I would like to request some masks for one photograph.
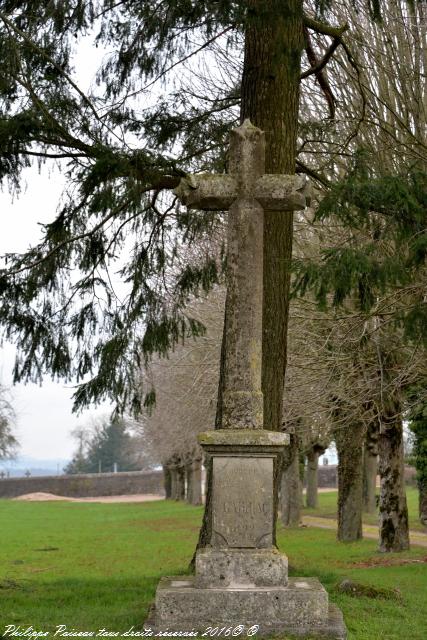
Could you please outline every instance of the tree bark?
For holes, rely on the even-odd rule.
[[[174,466],[170,468],[171,480],[171,499],[174,500],[178,500],[178,475],[177,468]]]
[[[376,480],[378,472],[378,449],[379,427],[378,419],[376,417],[368,424],[364,448],[363,477],[363,503],[364,511],[371,513],[375,513],[377,509],[376,492]]]
[[[404,479],[403,429],[399,403],[394,400],[388,416],[384,415],[381,422],[381,432],[379,438],[379,468],[381,484],[379,510],[379,533],[380,537],[379,546],[380,552],[395,552],[409,549],[408,515]]]
[[[373,456],[365,444],[364,452],[363,469],[363,507],[365,512],[370,513],[375,513],[377,509],[376,494],[376,482],[378,470],[378,455],[374,455]]]
[[[287,455],[283,467],[281,482],[280,499],[281,517],[281,521],[284,526],[299,526],[301,518],[301,488],[300,469],[298,440],[296,435],[291,434],[291,440],[287,451]]]
[[[422,525],[427,527],[427,483],[418,483],[419,495],[419,518]]]
[[[287,173],[292,175],[295,171],[296,143],[298,126],[300,59],[304,44],[302,0],[250,0],[245,38],[244,62],[241,89],[241,121],[248,118],[266,134],[266,173]],[[287,349],[287,331],[289,300],[290,266],[292,252],[293,212],[266,212],[264,219],[263,327],[262,388],[264,396],[264,429],[280,430],[282,425],[282,408]]]
[[[338,540],[345,542],[351,542],[362,538],[363,474],[363,447],[366,430],[365,424],[361,421],[344,428],[341,424],[334,432],[335,441],[338,454],[338,530],[337,534]]]
[[[310,508],[317,508],[318,504],[318,465],[320,452],[312,448],[307,454],[307,464],[306,487],[306,506]]]
[[[185,476],[185,467],[182,463],[177,467],[176,484],[176,500],[185,500],[186,495]]]
[[[164,464],[163,467],[164,483],[165,495],[165,499],[170,499],[172,495],[172,480],[170,467],[166,464]]]

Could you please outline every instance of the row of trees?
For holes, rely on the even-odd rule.
[[[425,220],[426,182],[425,178],[426,140],[425,86],[418,81],[425,68],[426,33],[423,2],[412,7],[402,2],[389,2],[380,22],[372,23],[364,6],[334,8],[334,18],[342,25],[344,17],[350,23],[351,43],[339,50],[318,82],[319,91],[303,92],[301,111],[304,126],[300,157],[309,167],[321,155],[322,171],[315,174],[319,193],[312,209],[296,219],[294,255],[296,259],[295,295],[303,296],[291,305],[288,351],[289,355],[283,408],[284,426],[292,431],[288,473],[283,487],[299,487],[289,474],[297,478],[301,450],[308,453],[311,467],[328,437],[336,442],[340,462],[339,469],[340,494],[338,507],[340,540],[351,540],[361,536],[362,506],[373,509],[377,456],[380,452],[380,469],[382,480],[380,537],[382,550],[399,550],[408,546],[406,498],[404,493],[402,422],[411,408],[410,389],[418,383],[418,401],[424,398],[426,374],[425,341]],[[298,511],[299,495],[292,498],[283,491],[289,504],[282,509],[292,521],[292,506]],[[326,104],[336,117],[322,122],[321,94],[329,98]],[[317,34],[316,46],[321,50],[326,33]],[[335,45],[342,44],[342,34],[333,33]],[[329,186],[338,177],[342,178],[335,188]],[[357,59],[348,52],[358,51]],[[192,420],[194,428],[202,421]],[[396,66],[396,59],[406,63]]]
[[[126,3],[97,2],[21,3],[10,1],[0,13],[0,44],[4,53],[5,80],[1,85],[0,176],[18,188],[22,169],[32,161],[61,163],[70,181],[56,220],[45,226],[42,241],[23,255],[11,255],[0,279],[0,322],[19,348],[15,380],[38,379],[45,373],[81,381],[75,397],[78,408],[109,395],[121,411],[154,401],[150,376],[141,396],[141,368],[152,355],[164,356],[183,339],[203,333],[202,324],[188,302],[192,296],[221,283],[224,271],[224,217],[184,211],[169,193],[184,173],[226,169],[226,138],[229,127],[247,116],[267,133],[267,173],[307,173],[316,185],[312,208],[293,222],[290,212],[266,213],[264,243],[263,383],[265,425],[270,429],[289,429],[294,437],[285,466],[297,468],[298,439],[328,427],[334,434],[340,456],[340,529],[345,539],[358,534],[362,445],[368,432],[378,436],[382,478],[380,540],[384,551],[407,546],[407,523],[402,471],[402,418],[410,403],[407,392],[415,383],[425,388],[424,352],[426,337],[425,273],[426,141],[425,85],[420,79],[426,71],[426,3],[402,0],[326,2],[294,0],[254,0],[214,2]],[[113,53],[105,57],[98,75],[99,87],[83,93],[72,72],[74,37],[91,30]],[[183,458],[193,451],[194,439],[180,446],[187,433],[176,432],[167,418],[159,422]],[[285,385],[292,243],[294,237],[294,302],[290,320],[289,366]],[[219,397],[209,405],[220,429],[222,380],[219,369]],[[124,284],[118,296],[109,271],[118,265]],[[202,544],[210,523],[209,498],[201,539]],[[155,384],[159,411],[163,383]],[[197,406],[188,422],[197,424]],[[211,235],[220,238],[212,247]]]

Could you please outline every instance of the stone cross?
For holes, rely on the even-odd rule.
[[[157,587],[155,605],[144,627],[158,631],[167,628],[176,631],[194,629],[206,636],[206,629],[238,629],[248,636],[259,630],[262,636],[295,634],[306,637],[314,634],[344,640],[346,633],[341,614],[328,601],[328,594],[315,578],[288,578],[287,559],[274,545],[275,536],[274,479],[280,471],[279,458],[289,440],[288,434],[263,429],[263,401],[261,389],[263,248],[263,224],[264,210],[286,211],[305,208],[305,181],[300,176],[266,175],[264,171],[264,133],[246,121],[231,133],[230,174],[190,176],[183,180],[175,192],[188,207],[200,209],[229,209],[227,278],[229,302],[227,310],[226,336],[225,387],[223,413],[223,428],[200,433],[198,439],[205,453],[212,458],[212,515],[206,547],[196,550],[195,576],[162,579]]]
[[[263,226],[264,210],[286,211],[304,209],[306,205],[306,182],[303,177],[278,174],[265,174],[265,137],[262,131],[246,120],[241,126],[231,131],[230,141],[229,174],[220,175],[206,174],[189,176],[181,181],[174,194],[189,208],[207,210],[229,210],[228,227],[227,288],[229,299],[226,323],[226,347],[223,407],[223,427],[232,429],[263,428],[263,395],[261,389],[263,268]]]

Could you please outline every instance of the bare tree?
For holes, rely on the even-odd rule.
[[[13,434],[13,429],[16,420],[16,416],[12,404],[11,399],[6,388],[0,385],[0,460],[11,458],[15,456],[19,445],[17,440]]]

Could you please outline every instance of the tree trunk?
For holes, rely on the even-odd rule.
[[[427,527],[427,483],[418,483],[419,495],[419,516],[421,524]]]
[[[304,498],[304,487],[305,465],[305,456],[300,449],[299,456],[299,477],[300,483],[299,481],[300,499],[300,505],[301,509],[303,509],[305,505]]]
[[[171,480],[171,499],[174,500],[178,500],[178,475],[177,468],[174,466],[170,468]]]
[[[364,510],[369,513],[375,513],[377,509],[376,492],[376,480],[378,472],[378,451],[379,423],[378,418],[375,416],[369,424],[367,430],[364,449],[364,464],[363,487],[363,500]]]
[[[166,464],[164,464],[163,467],[164,482],[165,496],[166,499],[170,499],[172,495],[172,482],[171,471],[170,467]]]
[[[376,482],[378,470],[378,455],[372,455],[365,444],[364,452],[363,469],[363,507],[365,512],[370,513],[375,513],[377,509],[376,496]]]
[[[404,479],[403,429],[400,408],[395,400],[389,413],[391,417],[383,416],[381,432],[379,438],[379,468],[381,484],[379,510],[379,531],[380,537],[379,548],[380,552],[395,552],[409,549],[408,515]]]
[[[338,540],[345,542],[351,542],[362,538],[363,476],[363,447],[366,430],[364,422],[360,421],[346,427],[340,425],[334,432],[338,456],[338,530],[337,534]]]
[[[302,0],[250,0],[245,38],[244,62],[241,89],[241,121],[248,118],[266,134],[266,173],[286,173],[291,174],[295,173],[296,141],[298,128],[300,59],[304,44]],[[282,410],[284,379],[286,365],[290,270],[292,252],[293,212],[266,212],[264,218],[263,328],[262,387],[264,398],[264,427],[270,430],[280,430],[282,425]]]
[[[307,453],[307,463],[306,486],[306,506],[310,508],[317,508],[318,504],[318,465],[320,452],[312,449]]]
[[[266,134],[266,173],[295,173],[295,167],[299,104],[300,66],[301,53],[304,45],[302,0],[249,0],[245,36],[245,44],[241,91],[240,118],[242,123],[247,117]],[[286,357],[286,353],[293,214],[289,212],[265,212],[264,225],[262,387],[264,398],[264,428],[270,430],[280,430],[282,426],[282,407]],[[207,545],[210,541],[212,520],[211,507],[211,461],[206,459],[206,497],[203,521],[196,550]],[[222,428],[222,409],[224,358],[226,347],[224,329],[221,353],[221,364],[215,428]],[[279,463],[276,467],[274,482],[274,503],[276,520],[281,473]],[[195,553],[189,566],[194,567]],[[229,301],[227,295],[226,304],[226,314]]]
[[[291,441],[287,453],[287,458],[283,467],[281,482],[280,500],[281,516],[281,521],[284,526],[299,526],[301,518],[301,487],[300,470],[298,441],[296,436],[291,433]]]
[[[192,504],[193,496],[193,478],[192,461],[187,463],[185,467],[186,489],[186,500],[188,504]]]
[[[185,480],[185,466],[181,464],[181,465],[177,467],[176,482],[176,500],[185,500],[186,493]]]
[[[241,121],[248,118],[266,133],[266,173],[295,173],[295,168],[299,105],[300,65],[301,54],[304,44],[302,0],[250,0],[245,36],[245,45],[241,92]],[[287,352],[287,333],[289,302],[290,264],[292,254],[293,212],[264,212],[263,307],[262,388],[264,399],[264,428],[270,430],[282,430],[282,419],[283,393]],[[282,474],[280,462],[276,467],[274,490],[275,519],[277,518],[278,498]]]

